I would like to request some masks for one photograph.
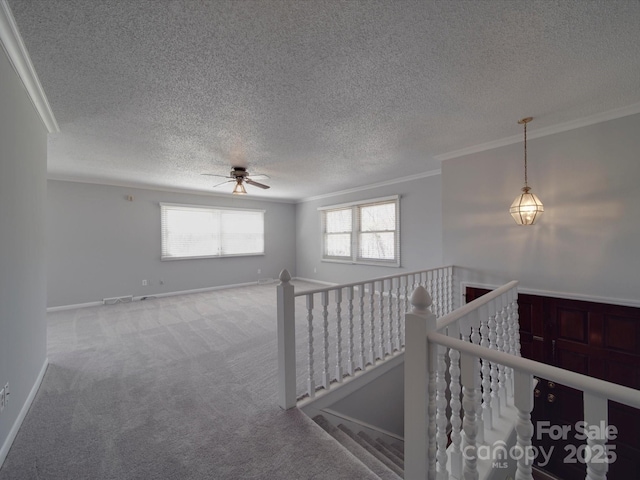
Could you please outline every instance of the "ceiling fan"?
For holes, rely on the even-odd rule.
[[[201,174],[203,175],[223,178],[228,179],[218,184],[214,185],[214,188],[227,183],[235,182],[236,184],[233,190],[232,194],[247,194],[243,184],[245,183],[262,189],[269,189],[270,186],[255,181],[256,178],[265,179],[271,178],[267,175],[262,174],[250,175],[245,167],[237,167],[232,167],[232,169],[229,176],[206,173]]]

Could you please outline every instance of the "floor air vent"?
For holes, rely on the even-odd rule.
[[[119,303],[129,303],[133,301],[133,296],[125,296],[121,297],[103,298],[103,304],[106,305],[111,305]]]

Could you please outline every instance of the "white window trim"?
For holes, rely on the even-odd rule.
[[[401,267],[400,232],[400,195],[395,195],[331,205],[316,208],[321,213],[320,217],[321,249],[320,254],[321,262],[357,265],[363,265],[393,267]],[[357,207],[367,206],[378,203],[391,202],[395,202],[396,210],[395,250],[397,254],[397,258],[393,260],[385,260],[363,259],[358,258],[359,247],[358,242],[358,236],[359,232],[358,228],[356,211]],[[352,220],[351,258],[328,257],[324,255],[325,247],[325,238],[324,211],[341,209],[353,207]]]
[[[255,253],[226,254],[214,255],[186,256],[162,256],[162,241],[164,243],[162,221],[162,207],[169,207],[188,208],[225,211],[236,211],[262,213],[263,215],[263,222],[266,215],[266,210],[262,209],[253,209],[233,207],[223,207],[207,205],[187,204],[159,202],[161,209],[161,261],[191,260],[217,258],[247,257],[254,256],[264,256],[266,251],[266,246],[264,240],[265,235],[263,229],[263,251]]]

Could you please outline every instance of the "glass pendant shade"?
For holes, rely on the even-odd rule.
[[[518,225],[533,225],[538,218],[544,211],[544,206],[538,197],[534,194],[529,192],[530,188],[527,186],[522,188],[523,193],[516,197],[510,208],[510,213]]]
[[[238,195],[243,195],[247,194],[246,190],[244,187],[244,186],[241,181],[238,181],[236,184],[232,193]]]

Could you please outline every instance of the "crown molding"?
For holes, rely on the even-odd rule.
[[[59,127],[41,84],[39,80],[21,36],[16,23],[9,6],[6,0],[0,0],[0,43],[6,53],[9,60],[25,88],[37,112],[49,133],[55,133],[59,132]]]
[[[76,183],[106,186],[109,187],[126,188],[151,191],[211,197],[230,198],[241,201],[256,201],[272,203],[295,204],[295,200],[283,198],[276,198],[254,195],[234,195],[231,193],[223,193],[176,187],[170,187],[155,185],[151,185],[140,182],[130,181],[123,181],[103,179],[96,179],[88,177],[80,177],[49,172],[47,175],[47,180]]]
[[[636,103],[628,106],[606,111],[579,119],[566,122],[534,130],[528,129],[527,136],[529,140],[563,132],[615,119],[640,113],[640,103]],[[434,156],[437,161],[443,161],[464,156],[513,144],[518,143],[522,141],[522,134],[512,136],[508,137]]]
[[[397,184],[429,177],[436,176],[441,174],[441,170],[437,169],[413,175],[398,178],[354,188],[305,198],[299,199],[296,203],[301,203],[319,200],[342,195],[364,191],[389,185]]]

